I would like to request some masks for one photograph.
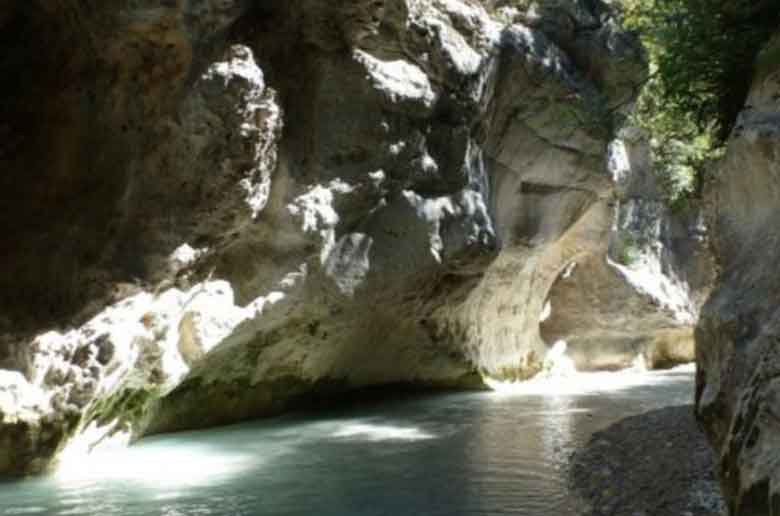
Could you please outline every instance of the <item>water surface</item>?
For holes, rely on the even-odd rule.
[[[579,501],[567,491],[565,469],[568,456],[594,432],[622,418],[666,406],[692,403],[692,371],[679,370],[665,373],[607,373],[527,383],[520,387],[500,386],[498,392],[452,394],[382,402],[290,415],[275,419],[205,431],[155,437],[129,449],[69,460],[55,475],[0,485],[0,515],[170,516],[351,515],[506,515],[553,516],[578,514]]]

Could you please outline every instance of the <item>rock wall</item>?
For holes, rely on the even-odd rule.
[[[215,425],[276,413],[307,397],[378,385],[404,384],[431,387],[481,387],[483,376],[518,381],[535,375],[554,340],[569,339],[582,368],[623,367],[639,354],[661,353],[660,366],[687,358],[678,348],[697,303],[644,290],[631,274],[644,274],[684,291],[686,263],[674,261],[677,247],[654,251],[655,265],[621,268],[607,258],[617,227],[633,234],[653,225],[653,215],[634,217],[633,198],[618,192],[608,149],[646,71],[638,41],[621,30],[610,7],[597,1],[549,2],[527,9],[462,0],[298,1],[185,0],[164,2],[45,2],[36,0],[0,10],[10,51],[0,60],[0,71],[15,80],[3,83],[2,108],[11,113],[0,153],[3,192],[0,297],[0,367],[10,372],[0,385],[2,473],[40,471],[74,433],[89,429],[97,441],[120,431],[134,436]],[[653,243],[689,230],[685,224],[651,233]],[[649,315],[637,338],[629,327]],[[595,347],[607,335],[612,352]],[[604,324],[584,335],[594,317]]]
[[[759,55],[749,98],[729,141],[726,156],[715,170],[708,191],[714,247],[721,271],[717,287],[704,307],[696,332],[698,369],[696,393],[697,415],[718,454],[720,479],[732,514],[742,516],[780,514],[780,476],[778,467],[780,396],[778,346],[780,331],[778,305],[779,277],[774,267],[780,257],[780,243],[775,225],[780,197],[780,40],[776,37]]]
[[[610,145],[608,152],[608,166],[615,184],[610,210],[611,224],[600,226],[601,236],[592,239],[592,251],[570,261],[549,292],[541,326],[541,333],[546,342],[567,341],[569,355],[580,370],[595,369],[617,369],[643,364],[651,368],[663,368],[694,360],[693,326],[713,281],[714,265],[709,247],[707,227],[700,204],[694,201],[684,210],[672,210],[664,199],[653,172],[648,138],[635,128],[626,127]]]

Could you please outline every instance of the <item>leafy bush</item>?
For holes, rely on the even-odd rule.
[[[651,144],[658,175],[670,201],[674,203],[699,191],[703,171],[708,161],[717,158],[745,100],[750,84],[755,56],[780,23],[780,2],[776,0],[622,0],[623,22],[639,33],[650,57],[650,77],[640,96],[634,116],[636,123],[652,136]]]
[[[624,230],[618,233],[618,238],[614,245],[615,245],[613,256],[617,262],[625,266],[630,267],[637,263],[641,259],[642,253],[642,246],[638,239],[628,231]]]

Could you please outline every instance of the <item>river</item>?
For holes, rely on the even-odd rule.
[[[693,372],[688,368],[664,372],[630,372],[585,374],[534,381],[519,385],[497,385],[497,391],[422,396],[290,414],[279,418],[215,429],[149,438],[128,449],[109,449],[90,457],[69,457],[58,471],[44,477],[0,484],[0,515],[169,516],[312,515],[325,516],[478,515],[553,516],[578,514],[578,500],[567,490],[566,461],[575,447],[585,444],[592,433],[624,417],[663,407],[692,403]]]

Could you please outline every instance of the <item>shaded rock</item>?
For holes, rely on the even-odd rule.
[[[696,390],[697,415],[716,451],[718,472],[731,513],[735,515],[779,514],[780,510],[778,488],[780,477],[777,466],[780,430],[778,419],[778,330],[778,276],[772,266],[780,256],[780,243],[774,223],[777,218],[780,152],[780,59],[780,39],[776,38],[759,55],[750,94],[729,141],[725,157],[715,170],[711,183],[707,185],[716,254],[721,270],[717,287],[704,307],[696,333],[698,370]]]
[[[266,100],[248,111],[262,111],[264,102],[274,104],[261,83],[251,92],[227,88],[208,107],[200,97],[209,95],[205,83],[197,94],[189,95],[191,78],[200,76],[212,61],[209,48],[225,49],[225,30],[247,9],[247,2],[219,1],[127,4],[119,1],[77,5],[33,1],[12,9],[2,34],[7,51],[0,62],[3,75],[2,106],[15,141],[4,144],[0,159],[3,168],[2,237],[4,275],[0,285],[0,310],[13,318],[13,331],[35,330],[79,316],[80,323],[109,303],[113,286],[141,281],[156,283],[167,273],[167,255],[184,242],[235,230],[235,226],[251,218],[251,210],[235,210],[248,188],[261,188],[264,167],[273,168],[273,152],[252,153],[270,138],[261,121],[256,131],[243,133],[235,124],[238,118],[251,115],[245,108],[219,111],[215,103],[230,106],[242,99],[247,107],[252,95],[266,95]],[[226,150],[212,163],[216,141]],[[50,252],[53,241],[59,242],[57,254]],[[220,214],[220,206],[232,207]]]
[[[585,291],[603,296],[589,315],[608,322],[574,346],[585,356],[612,353],[591,344],[612,334],[617,366],[644,350],[652,364],[671,363],[686,355],[674,309],[637,290],[629,273],[606,263],[615,215],[615,182],[608,167],[608,149],[625,114],[623,109],[647,71],[637,40],[619,29],[603,2],[546,2],[538,13],[499,22],[478,3],[466,0],[300,1],[283,2],[179,2],[161,5],[114,3],[72,15],[37,1],[13,10],[15,47],[0,63],[0,71],[14,70],[35,52],[29,75],[2,87],[15,132],[29,138],[4,150],[4,186],[14,200],[3,204],[5,249],[0,292],[24,292],[0,299],[0,309],[19,324],[0,360],[52,396],[49,413],[80,413],[79,429],[98,426],[95,436],[127,431],[133,435],[202,427],[278,413],[307,396],[384,385],[481,387],[483,375],[513,381],[538,373],[552,339],[571,338],[583,321],[556,319],[566,304],[591,307]],[[626,311],[626,325],[649,313],[644,339],[661,344],[638,346],[614,325]],[[48,328],[59,320],[71,328],[25,339],[22,329]],[[49,56],[43,48],[65,48],[62,41],[79,41],[69,56]],[[566,284],[565,275],[575,262],[588,274]],[[554,325],[539,327],[548,300],[552,302]],[[655,279],[685,268],[657,266]],[[65,242],[59,253],[46,253],[52,241]],[[75,429],[60,425],[60,443]],[[37,121],[52,118],[61,122],[43,128]],[[43,41],[28,42],[35,33],[47,34]]]

